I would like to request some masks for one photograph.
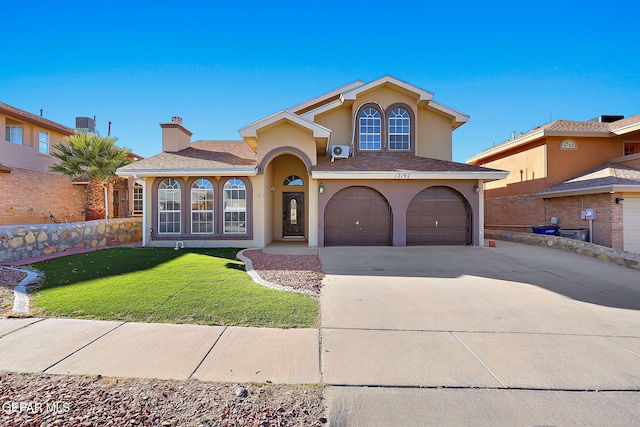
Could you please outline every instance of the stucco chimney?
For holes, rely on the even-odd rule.
[[[162,148],[163,152],[176,152],[188,148],[190,145],[190,138],[193,134],[182,125],[182,118],[178,116],[173,116],[171,123],[160,123],[162,130]]]

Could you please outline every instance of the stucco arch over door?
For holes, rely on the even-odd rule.
[[[456,190],[445,186],[434,186],[423,190],[414,197],[408,206],[406,220],[406,229],[407,245],[471,245],[471,209],[465,197]]]
[[[324,221],[324,246],[386,246],[391,245],[392,229],[392,219],[390,205],[384,196],[372,188],[363,186],[353,186],[342,189],[333,196],[325,208]]]

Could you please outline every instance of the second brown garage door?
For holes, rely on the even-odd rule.
[[[332,197],[325,209],[324,224],[324,246],[387,246],[391,244],[391,212],[390,207],[385,197],[372,188],[359,186],[343,188]]]
[[[471,243],[470,216],[470,209],[467,201],[460,193],[450,187],[430,187],[420,192],[411,202],[407,210],[407,224],[406,229],[407,245],[467,245]]]

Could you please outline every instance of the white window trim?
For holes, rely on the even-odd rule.
[[[247,188],[246,183],[242,180],[238,178],[232,178],[227,180],[223,186],[223,216],[222,218],[223,234],[237,234],[242,235],[247,233],[247,209],[246,205],[247,201]],[[239,208],[235,209],[227,209],[227,200],[241,200],[243,199],[235,199],[233,198],[229,199],[227,196],[227,191],[229,190],[238,192],[239,188],[231,188],[227,189],[227,184],[231,181],[240,181],[242,184],[242,188],[244,191],[244,208],[242,209]],[[245,217],[244,222],[244,231],[227,231],[227,225],[226,214],[235,212],[239,213],[243,212]]]
[[[49,154],[49,149],[50,145],[49,144],[50,136],[48,132],[44,131],[39,131],[39,138],[38,149],[39,153],[45,154]],[[46,147],[46,151],[42,150],[43,145],[44,143]],[[46,142],[43,138],[43,135],[46,136]]]
[[[11,142],[18,145],[23,145],[23,126],[21,125],[6,125],[5,128],[5,138],[7,142]],[[12,139],[13,133],[13,129],[20,129],[20,140],[19,142],[15,141]],[[7,136],[7,130],[8,132],[8,139]]]
[[[359,151],[382,151],[382,114],[376,109],[372,107],[367,107],[360,112],[358,119],[359,134],[358,147]],[[378,120],[380,131],[379,133],[370,133],[366,132],[364,133],[361,131],[362,127],[362,122],[363,118],[364,120],[371,119]],[[364,141],[364,149],[363,146],[363,136],[376,136],[376,134],[379,138],[379,148],[366,148],[366,141]],[[377,117],[373,116],[365,116],[365,113],[369,110],[371,110],[377,114]],[[364,128],[368,127],[365,123]],[[373,126],[375,127],[375,123]]]
[[[135,182],[132,189],[133,195],[133,203],[132,216],[139,216],[143,215],[144,209],[144,185],[137,182]],[[135,209],[136,205],[136,200],[139,200],[141,208],[140,210]],[[136,198],[136,190],[139,190],[140,194],[140,199]]]
[[[388,126],[388,151],[411,151],[411,117],[408,111],[404,108],[400,107],[395,107],[391,112],[388,119],[389,123]],[[407,136],[407,148],[391,148],[391,135],[398,136]],[[408,130],[408,133],[400,132],[391,132],[392,127],[391,122],[392,119],[397,120],[401,120],[403,124],[406,119]],[[397,116],[393,116],[396,110],[401,110],[407,115],[401,117]]]
[[[165,191],[169,190],[173,191],[178,190],[180,206],[182,208],[182,203],[181,199],[182,193],[180,185],[175,179],[166,179],[161,182],[158,188],[158,216],[157,220],[158,230],[158,234],[172,235],[181,234],[182,218],[182,209],[175,210],[160,210],[160,191]],[[160,226],[161,223],[160,218],[162,213],[178,213],[178,231],[173,231],[169,232],[165,231],[161,231]],[[168,189],[160,188],[164,182],[169,180],[176,182],[177,188],[172,188]]]
[[[210,189],[212,195],[211,199],[212,207],[215,200],[215,196],[212,182],[208,179],[204,178],[198,178],[193,183],[190,190],[190,212],[191,234],[213,234],[215,231],[215,219],[214,212],[215,208],[209,209],[193,209],[194,202],[193,198],[194,190],[207,193]],[[211,215],[211,231],[194,231],[193,213],[205,214],[210,213]],[[198,183],[206,181],[209,186],[204,188]],[[205,197],[205,205],[209,200]],[[207,224],[208,220],[203,222]]]

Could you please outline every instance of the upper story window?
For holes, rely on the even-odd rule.
[[[410,114],[403,108],[394,108],[389,115],[389,150],[410,150]]]
[[[364,109],[359,116],[359,150],[381,150],[381,116],[379,111],[370,107]]]
[[[624,142],[624,153],[625,157],[627,155],[640,154],[640,142]]]
[[[202,178],[197,180],[192,184],[191,191],[191,233],[213,233],[214,198],[214,192],[212,183],[207,179]]]
[[[44,131],[39,131],[39,152],[42,153],[48,154],[49,152],[49,133]]]
[[[225,234],[243,234],[247,232],[246,217],[246,185],[241,179],[233,178],[226,181],[223,188],[224,192],[223,200],[224,212],[224,225],[223,229]]]
[[[181,193],[180,184],[174,179],[169,178],[161,182],[158,188],[158,233],[181,233]]]
[[[22,126],[6,126],[5,129],[5,140],[9,142],[12,142],[16,144],[22,144],[22,135],[23,131]]]
[[[286,186],[303,186],[304,184],[303,180],[299,177],[295,175],[292,175],[287,177],[284,181],[283,185]]]

